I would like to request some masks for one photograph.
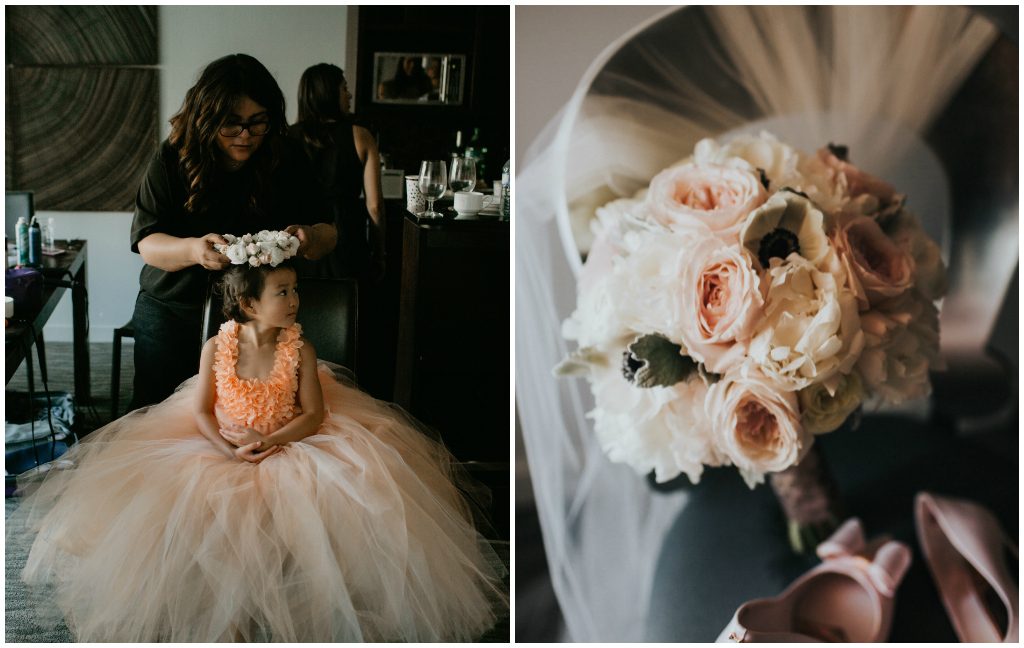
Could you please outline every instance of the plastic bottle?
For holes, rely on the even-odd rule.
[[[500,210],[502,219],[509,220],[511,215],[510,202],[510,160],[507,160],[503,166],[502,171],[502,201]]]
[[[29,246],[29,265],[35,267],[41,266],[42,254],[42,232],[37,216],[33,216],[31,220],[28,232]]]
[[[16,243],[18,255],[18,266],[27,266],[29,262],[29,231],[28,223],[25,217],[21,216],[16,223]]]

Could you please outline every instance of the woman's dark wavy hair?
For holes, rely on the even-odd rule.
[[[343,70],[334,65],[323,62],[306,69],[300,79],[298,93],[298,122],[303,134],[304,142],[316,148],[323,148],[334,144],[327,121],[343,121],[346,117],[341,108],[341,88],[346,82]]]
[[[256,187],[250,199],[250,207],[257,208],[269,198],[270,176],[280,159],[280,139],[287,131],[284,97],[275,79],[257,59],[245,54],[232,54],[216,60],[207,65],[196,84],[187,91],[182,107],[171,119],[170,143],[178,152],[180,166],[187,180],[187,199],[184,207],[191,213],[203,212],[210,204],[210,193],[222,171],[223,155],[216,143],[219,128],[226,122],[238,100],[246,96],[267,109],[271,127],[250,162],[255,167]]]
[[[294,265],[289,261],[284,261],[275,267],[268,264],[252,267],[246,264],[232,266],[224,272],[217,285],[216,289],[222,299],[221,313],[227,319],[242,323],[248,322],[251,318],[242,310],[242,300],[258,300],[264,289],[267,275],[274,271],[282,269],[288,269],[296,272]]]

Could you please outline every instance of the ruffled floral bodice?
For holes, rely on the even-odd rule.
[[[281,330],[278,338],[273,368],[267,377],[260,379],[242,379],[237,374],[239,324],[232,320],[222,325],[217,336],[217,346],[214,362],[214,369],[216,385],[216,414],[221,423],[245,426],[262,432],[275,430],[301,413],[296,398],[298,382],[299,350],[303,343],[301,339],[301,326],[297,324]]]

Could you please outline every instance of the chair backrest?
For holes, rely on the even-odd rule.
[[[319,359],[339,364],[355,372],[357,332],[358,288],[354,279],[301,278],[299,282],[300,306],[297,321],[302,325],[303,335],[314,344]],[[221,311],[221,297],[214,292],[214,281],[208,288],[204,309],[201,339],[203,343],[218,332],[220,326],[225,320]]]
[[[7,191],[5,198],[5,235],[11,242],[15,241],[16,237],[15,227],[19,217],[24,216],[28,222],[34,214],[34,206],[33,193],[30,191]]]

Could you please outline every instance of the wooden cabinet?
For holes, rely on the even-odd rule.
[[[509,462],[510,328],[510,223],[496,220],[423,221],[408,213],[404,220],[400,304],[394,400],[417,418],[439,431],[450,450],[462,461]]]

